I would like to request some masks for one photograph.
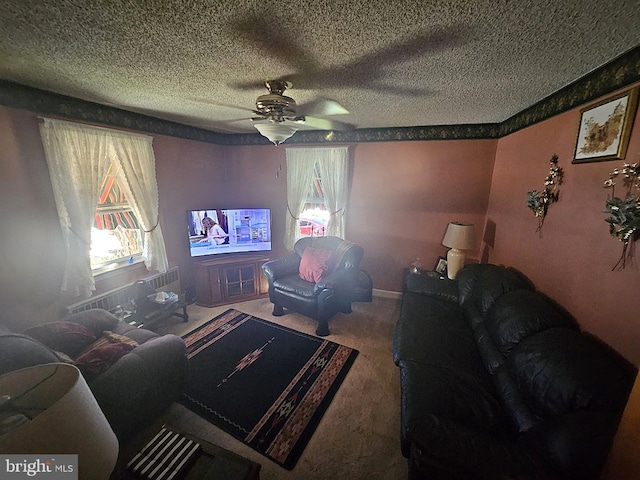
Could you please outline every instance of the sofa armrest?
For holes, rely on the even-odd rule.
[[[105,372],[89,383],[91,390],[117,436],[121,440],[128,437],[136,431],[140,425],[148,423],[178,398],[181,393],[188,374],[188,361],[185,353],[186,349],[183,339],[174,335],[164,335],[150,339],[122,357]]]
[[[275,280],[284,277],[297,274],[299,271],[301,257],[295,252],[284,257],[264,263],[262,269],[270,284]]]
[[[321,278],[315,285],[314,290],[316,293],[325,289],[331,289],[335,290],[340,289],[352,289],[355,285],[355,279],[357,278],[358,270],[354,268],[343,268],[332,272],[332,273]]]

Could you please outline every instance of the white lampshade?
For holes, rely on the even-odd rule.
[[[253,126],[258,130],[260,134],[267,138],[277,146],[296,133],[299,127],[281,122],[269,122],[265,123],[258,123]]]
[[[464,266],[466,256],[464,250],[470,250],[475,248],[475,229],[473,224],[458,222],[451,222],[448,226],[442,244],[451,248],[447,255],[447,274],[450,279],[455,279],[457,274]]]
[[[36,454],[40,455],[63,454],[78,454],[78,479],[108,479],[116,463],[118,455],[118,441],[79,370],[74,365],[60,364],[45,364],[14,371],[0,377],[0,389],[4,402],[0,407],[0,419],[9,415],[24,415],[25,421],[0,436],[0,451],[4,454]]]

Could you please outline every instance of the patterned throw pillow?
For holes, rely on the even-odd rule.
[[[108,331],[104,331],[102,337],[94,342],[88,347],[75,359],[74,363],[81,371],[88,381],[105,372],[122,357],[138,346],[138,343],[128,337]]]
[[[53,350],[62,352],[71,357],[75,357],[89,345],[96,340],[95,335],[86,327],[78,323],[66,321],[57,321],[31,327],[23,333],[39,341]]]
[[[117,343],[123,343],[136,347],[140,345],[137,342],[130,338],[124,335],[119,334],[109,331],[104,331],[102,336],[110,341],[108,342]]]

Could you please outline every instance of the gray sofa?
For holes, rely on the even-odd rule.
[[[0,326],[0,375],[18,369],[44,363],[68,362],[76,364],[83,374],[97,401],[118,438],[122,441],[130,436],[140,427],[150,422],[180,396],[188,371],[188,363],[183,340],[175,335],[160,335],[142,328],[135,328],[104,310],[94,309],[71,315],[59,321],[37,326],[18,334]],[[100,344],[107,344],[108,351],[100,348]]]

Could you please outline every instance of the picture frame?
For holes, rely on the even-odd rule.
[[[444,257],[440,256],[439,256],[434,267],[434,271],[441,275],[446,275],[447,273],[447,261]]]
[[[638,93],[639,87],[635,87],[580,110],[580,120],[574,154],[573,164],[613,160],[621,160],[625,158],[631,132],[638,104]]]

